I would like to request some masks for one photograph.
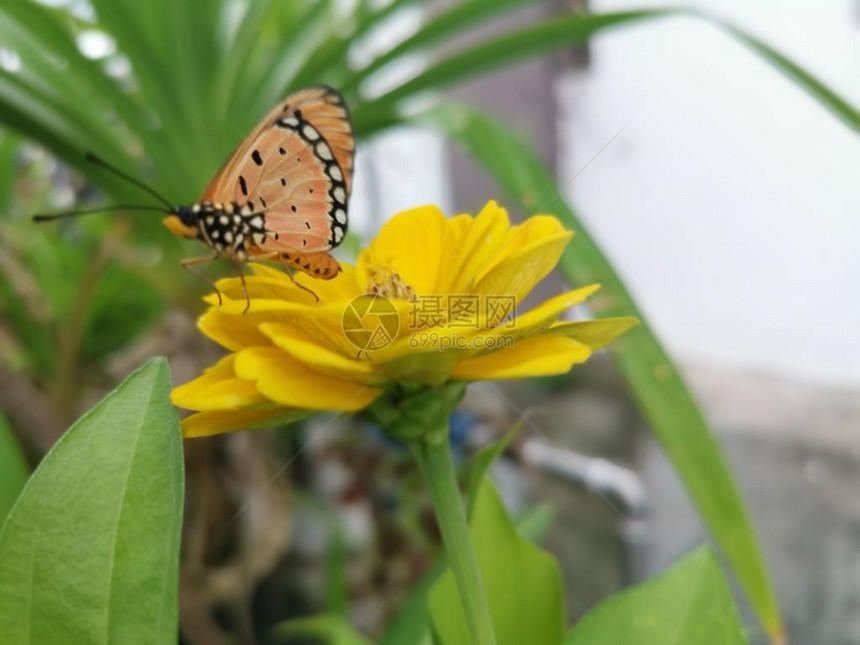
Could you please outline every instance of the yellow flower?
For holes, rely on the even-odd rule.
[[[511,228],[506,211],[491,200],[476,218],[465,214],[447,219],[437,207],[427,206],[395,215],[360,255],[355,266],[346,265],[335,279],[324,281],[295,277],[320,298],[296,286],[284,272],[262,265],[252,265],[254,275],[246,279],[251,304],[247,312],[243,289],[237,277],[218,282],[224,304],[213,294],[206,299],[211,306],[198,322],[202,332],[232,352],[198,378],[173,390],[172,399],[177,406],[196,411],[182,422],[185,436],[192,437],[281,424],[318,411],[355,412],[368,406],[391,385],[436,386],[451,381],[512,379],[565,373],[636,323],[632,317],[561,323],[557,318],[599,289],[593,285],[562,293],[524,312],[520,304],[554,267],[574,233],[564,230],[555,217],[539,215]]]

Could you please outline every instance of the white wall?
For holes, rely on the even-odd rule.
[[[770,67],[720,31],[687,17],[636,27],[594,40],[590,70],[563,79],[558,90],[563,112],[560,184],[567,182],[626,122],[631,124],[565,191],[625,278],[662,338],[679,359],[772,373],[800,379],[860,386],[860,138]],[[696,5],[727,17],[782,50],[860,106],[860,6],[844,0],[837,2],[707,0]],[[593,0],[593,11],[628,9],[636,3],[612,0]]]

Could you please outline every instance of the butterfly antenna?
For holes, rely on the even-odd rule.
[[[121,210],[135,210],[164,212],[164,209],[160,207],[143,205],[115,205],[90,209],[73,210],[52,214],[37,214],[33,215],[33,222],[47,222],[72,217],[89,214]]]
[[[128,174],[109,164],[105,161],[92,153],[88,152],[85,156],[86,160],[107,170],[130,183],[140,188],[156,198],[164,204],[169,211],[174,211],[175,207],[165,198],[154,189],[144,183],[140,180]]]

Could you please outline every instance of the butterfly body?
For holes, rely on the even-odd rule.
[[[212,179],[199,200],[191,205],[176,207],[150,187],[92,155],[88,159],[148,192],[164,204],[168,213],[163,222],[170,231],[179,237],[198,240],[211,250],[211,257],[184,259],[181,264],[187,268],[221,257],[231,259],[244,283],[242,263],[248,260],[276,260],[318,279],[330,279],[338,274],[340,266],[328,252],[342,242],[347,232],[347,206],[351,190],[355,147],[353,131],[346,105],[339,93],[329,87],[320,85],[300,90],[288,96],[265,116],[237,148]],[[36,215],[36,221],[49,221],[61,217],[99,211],[91,209],[54,215]],[[111,209],[160,210],[159,207],[142,205]]]
[[[164,221],[169,230],[180,237],[196,239],[202,242],[218,256],[246,260],[263,246],[270,236],[277,239],[279,234],[266,230],[265,215],[254,211],[248,203],[241,205],[235,202],[221,203],[200,202],[192,205],[179,207],[175,213],[167,216]]]
[[[231,156],[207,187],[198,203],[170,215],[165,221],[171,231],[185,237],[197,237],[216,254],[237,259],[278,259],[315,278],[327,279],[336,276],[340,267],[328,252],[343,241],[347,230],[347,205],[351,190],[354,150],[354,136],[345,103],[337,91],[325,86],[313,86],[293,93],[269,112]]]

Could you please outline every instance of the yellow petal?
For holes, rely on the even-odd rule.
[[[308,305],[316,302],[313,295],[293,284],[285,274],[276,277],[272,275],[249,275],[244,278],[250,299],[278,299],[301,303]],[[246,304],[245,293],[240,277],[222,278],[216,282],[216,288],[221,292],[222,301],[226,299]],[[217,292],[209,295],[204,299],[211,304],[218,304],[218,297]]]
[[[252,271],[258,276],[275,281],[284,287],[290,289],[290,293],[300,292],[302,298],[292,297],[291,299],[312,305],[316,304],[316,299],[306,289],[312,291],[319,299],[320,304],[348,300],[361,292],[356,281],[356,267],[340,261],[341,271],[334,278],[327,280],[314,278],[302,272],[296,272],[294,277],[296,282],[307,288],[297,287],[284,270],[258,263],[250,264]],[[239,295],[230,297],[235,300],[241,300],[243,296]],[[269,297],[263,294],[263,298]]]
[[[303,410],[291,410],[284,408],[256,409],[233,410],[214,412],[200,412],[191,415],[182,420],[181,424],[184,437],[189,438],[195,438],[242,430],[251,430],[275,427],[289,424],[309,416],[310,412]]]
[[[545,301],[524,313],[518,313],[512,321],[505,321],[486,331],[481,331],[478,335],[486,337],[497,336],[511,336],[516,339],[536,334],[546,330],[561,315],[569,309],[583,302],[600,288],[600,285],[594,284],[557,295]]]
[[[600,288],[595,284],[560,294],[517,316],[510,323],[505,322],[491,329],[480,329],[468,326],[457,326],[447,325],[410,331],[387,346],[376,351],[368,352],[367,358],[374,363],[384,363],[427,353],[431,354],[447,350],[459,350],[462,357],[486,353],[486,348],[499,345],[498,338],[507,337],[518,339],[545,331],[563,313],[570,308],[583,302]]]
[[[443,252],[442,244],[446,227],[446,217],[436,206],[423,206],[397,214],[384,224],[377,236],[359,258],[359,270],[364,272],[366,278],[360,278],[358,282],[366,288],[367,284],[362,280],[381,282],[394,273],[416,293],[432,293],[435,288],[440,256]]]
[[[202,375],[187,383],[173,389],[170,396],[172,402],[179,407],[196,411],[230,410],[266,403],[267,399],[259,393],[253,383],[238,378],[234,370],[235,355],[229,355],[205,371]]]
[[[217,305],[205,312],[198,320],[197,325],[201,332],[212,340],[231,351],[237,351],[246,347],[269,344],[267,337],[258,330],[259,321],[239,315],[225,315]]]
[[[461,233],[456,247],[445,251],[454,255],[447,265],[448,276],[438,282],[440,293],[468,294],[475,277],[491,264],[504,245],[509,226],[508,213],[493,201],[489,201],[482,210]]]
[[[616,317],[574,322],[558,322],[549,327],[550,332],[564,335],[590,347],[592,351],[596,351],[606,345],[631,328],[639,324],[638,318],[630,317]]]
[[[426,293],[435,294],[441,294],[448,293],[452,288],[452,284],[461,268],[465,257],[459,252],[464,240],[474,221],[473,216],[466,214],[462,214],[447,219],[441,249],[441,254],[438,260],[439,268],[434,288]]]
[[[463,380],[493,380],[514,379],[567,373],[574,364],[584,362],[591,354],[591,350],[585,345],[564,336],[548,335],[539,335],[516,341],[512,347],[497,350],[491,353],[463,360],[453,371],[452,378]]]
[[[271,401],[285,406],[316,410],[333,410],[339,412],[352,412],[366,407],[382,390],[373,387],[324,375],[314,371],[276,347],[256,347],[245,349],[238,353],[235,364],[236,374],[241,378],[255,382],[258,390]]]
[[[573,233],[562,228],[558,220],[550,216],[534,216],[521,225],[512,229],[503,248],[493,260],[490,266],[483,269],[473,285],[472,291],[481,295],[514,296],[518,304],[528,295],[537,283],[553,270],[569,240],[573,237]]]
[[[362,361],[357,358],[359,353],[356,348],[352,348],[349,357],[327,347],[322,346],[309,334],[295,327],[279,323],[266,323],[260,326],[260,330],[270,338],[275,345],[294,358],[309,366],[315,371],[323,374],[360,382],[368,382],[375,370],[374,366],[366,360]]]

